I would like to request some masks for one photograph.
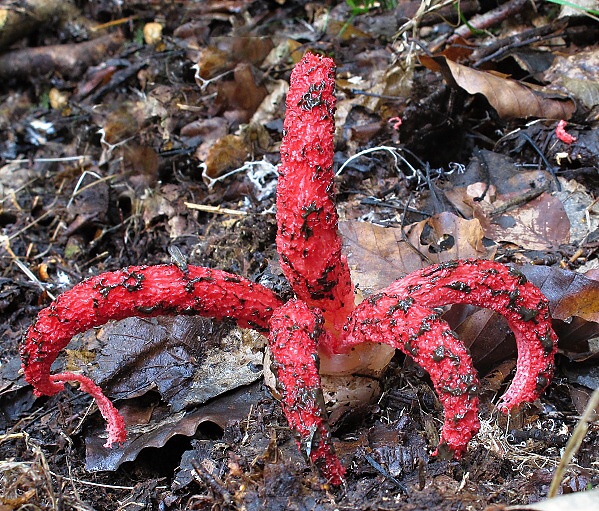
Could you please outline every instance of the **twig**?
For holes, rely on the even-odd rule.
[[[239,210],[235,210],[227,208],[223,208],[220,206],[214,206],[197,204],[188,202],[184,202],[185,206],[191,209],[198,210],[204,212],[218,214],[226,214],[240,216],[244,216],[248,215],[248,212]]]
[[[124,40],[123,34],[115,33],[92,40],[74,44],[54,45],[39,47],[18,49],[4,53],[0,55],[0,77],[7,79],[21,78],[26,80],[52,73],[57,73],[72,78],[79,76],[90,66],[100,61],[121,46]]]
[[[556,34],[564,30],[567,25],[567,21],[562,19],[551,24],[525,30],[517,34],[495,40],[488,45],[482,46],[474,51],[470,58],[474,63],[472,67],[479,68],[482,64],[495,59],[512,51],[517,48],[529,45],[533,43],[548,39],[554,38]]]
[[[448,42],[452,42],[460,37],[467,38],[475,32],[479,30],[483,30],[497,25],[509,17],[521,11],[529,0],[510,0],[502,5],[481,15],[474,16],[469,20],[467,24],[462,25],[455,30],[453,35],[449,38]]]
[[[91,156],[85,155],[80,155],[78,156],[65,157],[43,158],[34,158],[30,160],[21,158],[21,159],[6,160],[7,163],[18,163],[16,164],[33,162],[36,163],[49,163],[60,162],[79,161],[83,162],[83,161],[91,159]]]
[[[537,153],[545,165],[547,169],[553,177],[556,184],[557,191],[562,191],[561,184],[558,179],[557,175],[557,171],[546,158],[542,151],[529,135],[522,130],[518,135],[529,143]]]
[[[21,262],[10,246],[10,238],[6,236],[0,237],[0,241],[3,247],[8,253],[18,268],[38,287],[44,292],[53,300],[55,299],[55,296],[48,290],[25,264]]]
[[[421,4],[414,16],[400,27],[398,31],[394,35],[394,40],[397,40],[405,31],[412,30],[413,34],[420,24],[424,16],[437,11],[443,8],[453,4],[456,0],[446,0],[435,3],[437,0],[421,0]]]
[[[233,500],[231,493],[226,488],[223,482],[218,478],[210,473],[199,463],[195,460],[192,460],[191,463],[193,468],[192,475],[197,482],[205,484],[221,497],[226,504],[232,504]]]
[[[500,206],[499,206],[489,215],[493,218],[497,216],[501,215],[512,209],[516,208],[523,204],[527,203],[539,196],[543,193],[549,190],[549,185],[546,181],[542,186],[532,189],[518,196],[508,200]]]
[[[365,460],[378,472],[383,476],[390,481],[404,494],[408,494],[408,490],[406,485],[402,483],[398,480],[386,469],[369,455],[365,453],[363,455]]]

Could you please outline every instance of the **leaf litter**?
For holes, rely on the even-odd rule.
[[[2,87],[12,93],[2,107],[2,224],[5,238],[3,300],[2,410],[9,412],[3,437],[2,485],[13,507],[33,502],[49,510],[67,466],[77,482],[60,490],[66,506],[117,509],[117,503],[104,497],[111,491],[128,495],[133,481],[138,502],[174,509],[186,505],[217,505],[230,508],[288,506],[289,498],[298,509],[464,507],[478,510],[494,503],[528,502],[542,498],[560,447],[534,437],[534,431],[570,433],[593,385],[597,356],[596,282],[570,270],[589,270],[597,258],[595,196],[597,163],[594,91],[594,49],[572,20],[556,39],[524,39],[525,45],[552,60],[549,68],[526,67],[538,84],[554,86],[566,99],[557,100],[521,84],[522,67],[505,58],[489,58],[481,70],[473,56],[457,51],[459,62],[437,56],[462,86],[451,91],[437,74],[418,66],[409,40],[388,38],[417,10],[402,2],[392,11],[377,8],[350,21],[346,2],[335,2],[330,10],[289,0],[271,9],[265,2],[235,1],[163,6],[158,17],[152,6],[127,6],[136,15],[112,33],[109,43],[91,38],[83,65],[58,62],[42,77],[33,71],[36,60],[21,56],[20,78]],[[80,400],[53,399],[49,414],[22,397],[27,390],[13,372],[18,337],[46,299],[39,286],[53,293],[89,274],[129,264],[169,261],[167,247],[174,242],[189,260],[236,271],[287,293],[274,253],[272,219],[273,189],[248,172],[260,160],[268,171],[276,164],[283,119],[282,101],[290,68],[312,44],[334,53],[339,73],[338,166],[359,151],[385,145],[407,150],[397,172],[388,153],[366,154],[346,168],[339,180],[348,256],[361,289],[366,292],[429,262],[467,256],[535,264],[522,270],[548,296],[562,342],[561,368],[574,379],[555,384],[543,401],[511,418],[523,427],[525,450],[513,448],[490,410],[487,434],[462,465],[429,458],[425,446],[434,444],[434,396],[417,369],[398,356],[383,383],[382,401],[341,422],[337,429],[346,466],[353,459],[356,476],[342,495],[331,495],[304,467],[270,397],[249,381],[260,376],[260,359],[223,359],[237,389],[229,391],[218,373],[216,396],[204,406],[187,383],[201,368],[197,333],[181,345],[175,325],[124,323],[100,333],[89,332],[64,362],[81,364],[109,385],[142,434],[114,460],[91,444],[101,444]],[[461,311],[455,306],[445,314],[469,346],[490,389],[497,391],[509,376],[512,351],[506,327],[485,311]],[[594,425],[563,488],[564,492],[598,482],[591,455],[597,448],[597,431]],[[73,24],[63,32],[40,32],[51,52],[42,56],[45,67],[52,52],[80,52]],[[415,36],[434,51],[436,31],[449,12],[414,18]],[[87,20],[121,20],[116,4],[102,3],[81,12]],[[14,457],[41,469],[44,484],[20,476]],[[568,146],[555,138],[556,121],[574,115],[566,129],[578,139]],[[187,208],[186,203],[248,213],[243,219]],[[164,29],[158,38],[143,42],[144,21],[159,22]],[[88,468],[118,470],[94,474],[96,486],[85,486],[91,475],[84,471],[83,438],[88,446]],[[17,258],[33,270],[34,285],[18,270]],[[492,41],[480,35],[469,43],[482,50]],[[521,476],[495,483],[516,466]],[[468,169],[463,175],[450,170],[456,162]],[[209,189],[203,181],[201,164],[212,181]],[[527,125],[523,119],[535,114],[543,118]],[[23,427],[30,438],[11,436]],[[155,461],[169,452],[162,469]],[[590,35],[597,26],[581,22]],[[220,332],[221,324],[201,327]],[[512,52],[519,63],[528,56]],[[396,130],[389,119],[403,120]],[[248,373],[245,381],[234,364]]]

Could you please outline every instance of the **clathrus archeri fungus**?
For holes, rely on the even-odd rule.
[[[26,334],[21,349],[23,372],[37,395],[52,395],[63,389],[64,381],[78,381],[82,390],[93,395],[108,424],[107,445],[125,440],[124,422],[116,409],[88,377],[71,373],[50,374],[50,366],[73,335],[114,319],[179,314],[191,314],[236,320],[239,325],[267,333],[283,409],[302,451],[331,484],[341,485],[345,471],[334,452],[328,426],[319,373],[319,360],[353,352],[359,344],[373,347],[381,342],[403,351],[429,373],[444,409],[445,418],[440,441],[460,457],[479,428],[477,387],[478,379],[467,350],[434,308],[451,303],[466,303],[489,308],[505,316],[516,336],[518,351],[517,375],[499,405],[504,412],[522,402],[534,400],[546,389],[552,375],[556,343],[546,298],[517,271],[488,260],[460,260],[433,265],[408,275],[356,305],[348,264],[341,251],[333,181],[334,89],[335,70],[333,60],[308,53],[292,72],[285,120],[277,198],[277,245],[282,268],[297,298],[284,304],[270,289],[231,273],[189,265],[136,266],[92,277],[61,295],[39,315]]]

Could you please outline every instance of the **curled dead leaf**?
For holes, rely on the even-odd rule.
[[[470,94],[482,94],[502,118],[524,118],[535,117],[551,119],[570,119],[576,109],[576,105],[570,98],[561,96],[555,91],[533,88],[533,86],[487,72],[473,69],[450,60],[443,56],[433,57],[422,56],[421,63],[432,70],[439,71],[443,74],[444,79],[454,88],[461,88]]]

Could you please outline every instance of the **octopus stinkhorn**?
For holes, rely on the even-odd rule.
[[[196,314],[218,318],[233,318],[239,325],[267,333],[283,409],[302,451],[331,484],[340,485],[346,472],[335,454],[330,436],[319,374],[319,361],[357,352],[364,353],[383,343],[401,350],[428,371],[446,414],[440,440],[459,457],[479,428],[477,387],[478,379],[467,350],[434,308],[451,303],[468,303],[493,309],[506,317],[516,336],[519,354],[516,377],[500,404],[502,411],[538,397],[548,385],[552,375],[557,339],[552,327],[546,298],[518,272],[493,261],[460,260],[436,265],[411,273],[355,306],[354,288],[338,231],[333,174],[334,96],[335,69],[332,59],[307,53],[292,72],[285,119],[277,195],[277,247],[284,273],[297,298],[284,304],[270,289],[239,276],[217,270],[189,265],[138,266],[99,275],[74,286],[41,311],[25,335],[21,350],[23,370],[36,395],[52,395],[63,389],[64,381],[79,381],[82,390],[94,396],[108,424],[107,446],[125,439],[124,422],[115,407],[88,377],[71,373],[50,374],[51,364],[73,335],[111,320],[134,316],[144,317],[171,314]]]

